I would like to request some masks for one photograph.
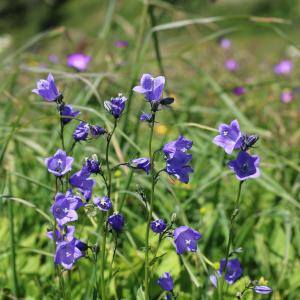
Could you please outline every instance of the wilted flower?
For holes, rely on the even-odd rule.
[[[64,125],[65,125],[71,121],[73,120],[71,119],[73,118],[80,114],[80,111],[74,111],[71,105],[62,105],[60,111],[60,115],[64,117],[71,117],[71,118],[62,118],[62,121]]]
[[[110,99],[112,100],[110,101],[105,101],[104,104],[105,109],[111,113],[116,119],[120,117],[122,113],[125,108],[125,103],[127,100],[127,98],[123,96],[121,95],[123,94],[119,94],[118,97]]]
[[[180,135],[177,140],[169,142],[163,146],[163,152],[170,157],[172,157],[176,151],[180,151],[185,152],[191,148],[193,144],[193,142],[192,141],[187,139]]]
[[[90,128],[90,132],[92,137],[94,137],[94,138],[104,134],[106,133],[106,130],[103,128],[97,125],[91,125]]]
[[[49,172],[59,177],[62,176],[71,170],[74,159],[73,157],[67,155],[65,151],[59,149],[54,155],[53,157],[46,158],[44,162]]]
[[[166,228],[166,224],[163,219],[159,219],[152,221],[150,224],[151,230],[156,233],[162,233]]]
[[[287,103],[291,102],[294,98],[294,95],[292,91],[290,90],[285,90],[280,94],[280,98],[283,103]]]
[[[165,83],[165,77],[163,76],[159,76],[155,78],[151,76],[153,75],[148,74],[143,74],[143,75],[140,81],[140,86],[133,87],[133,91],[143,94],[146,99],[147,100],[151,102],[153,101],[157,101],[161,98],[163,91]]]
[[[274,66],[273,70],[275,74],[281,75],[288,74],[292,71],[293,65],[293,63],[289,60],[283,60]]]
[[[176,252],[180,255],[188,251],[192,252],[196,252],[197,250],[197,240],[199,240],[202,236],[200,233],[193,229],[186,226],[180,226],[174,230],[174,240],[176,248]]]
[[[233,89],[233,93],[237,96],[241,96],[241,95],[245,94],[246,90],[243,86],[238,86]]]
[[[129,162],[129,166],[135,169],[137,169],[144,170],[148,175],[151,167],[150,160],[149,158],[142,157],[144,158],[140,158],[134,159]]]
[[[227,154],[231,154],[232,153],[234,149],[239,149],[241,146],[241,140],[242,135],[240,131],[240,127],[238,122],[237,120],[233,120],[230,124],[230,125],[225,124],[221,124],[219,127],[219,135],[217,136],[213,139],[213,143],[220,147],[224,148],[224,149]]]
[[[188,164],[188,162],[192,159],[192,155],[191,154],[187,154],[181,151],[175,151],[172,155],[171,157],[167,158],[166,163],[166,171],[169,175],[173,175],[174,176],[179,180],[185,183],[189,183],[189,173],[193,172],[193,170]]]
[[[115,47],[120,48],[127,48],[128,46],[128,41],[122,40],[117,40],[115,43]]]
[[[80,123],[75,129],[73,133],[73,137],[75,141],[79,141],[86,140],[88,136],[89,132],[89,124],[88,124],[85,122],[80,122]]]
[[[253,290],[257,293],[260,294],[267,294],[272,293],[272,289],[270,287],[266,286],[255,286]]]
[[[119,231],[121,231],[124,225],[124,218],[122,214],[119,213],[115,213],[108,218],[108,222],[112,228],[113,229],[118,232]]]
[[[235,171],[237,179],[241,181],[243,181],[250,178],[256,178],[260,176],[260,172],[258,166],[259,168],[260,159],[259,157],[254,155],[252,156],[247,153],[248,152],[242,151],[240,153],[239,151],[237,158],[228,162],[228,166]]]
[[[54,79],[52,74],[50,72],[47,79],[42,79],[37,82],[37,88],[32,90],[32,92],[37,94],[44,98],[44,100],[51,102],[54,101],[58,100],[61,96],[57,87],[56,87]]]
[[[90,64],[91,57],[82,53],[76,53],[68,55],[67,60],[67,65],[70,67],[74,68],[79,71],[83,71],[87,69],[89,62]]]
[[[235,71],[239,69],[240,67],[238,63],[235,59],[229,59],[225,62],[224,67],[229,71]]]
[[[93,199],[93,203],[102,211],[106,212],[111,209],[112,205],[112,203],[109,197],[105,196],[101,197],[98,197]]]
[[[145,121],[150,123],[150,121],[151,123],[153,118],[152,114],[142,113],[140,117],[140,121],[144,122]]]
[[[158,284],[160,285],[163,290],[168,291],[172,291],[174,288],[174,284],[173,279],[170,273],[169,272],[165,272],[158,280]]]

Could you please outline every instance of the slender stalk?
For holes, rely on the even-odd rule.
[[[60,121],[60,137],[63,151],[64,150],[65,150],[64,135],[64,126],[62,118]]]
[[[109,214],[105,213],[106,215],[105,219],[105,223],[103,226],[103,235],[101,251],[101,263],[100,276],[101,296],[101,300],[105,300],[106,299],[105,288],[104,271],[105,267],[105,256],[107,232],[107,227],[108,215]],[[111,140],[117,126],[117,119],[115,119],[114,126],[111,132],[112,133],[109,133],[107,137],[106,154],[105,158],[107,171],[106,185],[107,187],[107,197],[109,197],[110,199],[111,193],[111,171],[109,161],[109,148]]]
[[[234,209],[231,216],[230,222],[230,226],[229,237],[226,250],[225,262],[223,271],[222,272],[222,278],[221,293],[223,296],[224,281],[226,280],[224,280],[227,268],[230,252],[231,245],[233,241],[234,231],[235,220],[239,213],[239,207],[240,197],[241,193],[242,185],[244,181],[240,181],[236,200],[235,202]]]
[[[152,183],[151,181],[150,207],[148,214],[146,233],[145,244],[146,249],[145,250],[145,300],[149,300],[149,268],[149,241],[150,225],[152,214],[153,209],[154,191],[156,181],[155,177],[154,160],[154,154],[152,154],[152,142],[154,129],[155,119],[155,112],[152,112],[152,118],[150,135],[149,142],[149,151],[150,163],[151,168],[150,170]]]

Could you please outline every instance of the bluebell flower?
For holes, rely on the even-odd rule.
[[[121,117],[122,113],[125,108],[125,103],[127,100],[127,98],[123,96],[121,95],[123,94],[119,94],[118,97],[114,98],[113,98],[109,101],[105,101],[104,104],[105,109],[108,111],[117,119]]]
[[[260,160],[259,156],[251,155],[244,151],[240,151],[242,152],[239,152],[237,158],[228,162],[228,166],[233,170],[235,171],[236,176],[238,180],[243,181],[250,178],[256,178],[260,176],[260,172],[259,168]]]
[[[37,82],[37,88],[32,90],[32,92],[37,94],[44,98],[46,101],[50,102],[58,100],[61,96],[57,87],[56,86],[53,76],[50,72],[47,79],[42,79]]]
[[[144,113],[142,113],[140,117],[140,121],[145,122],[150,122],[148,123],[152,122],[153,117],[152,114]]]
[[[266,286],[255,286],[253,289],[256,293],[261,294],[267,294],[272,293],[272,289],[270,287]]]
[[[140,158],[134,159],[129,162],[129,166],[133,168],[142,170],[149,174],[150,168],[151,168],[150,159],[148,158],[142,157],[144,158]]]
[[[46,167],[47,167],[48,171],[58,177],[60,177],[67,173],[67,172],[71,171],[74,158],[70,156],[67,156],[66,152],[62,150],[59,149],[54,155],[53,157],[46,158],[44,162]]]
[[[72,122],[72,118],[74,118],[81,113],[79,112],[81,111],[74,111],[71,105],[62,105],[60,111],[60,115],[63,116],[68,117],[72,117],[70,118],[62,118],[62,121],[64,125],[68,124],[71,120]]]
[[[166,224],[163,219],[159,219],[152,221],[150,224],[151,230],[156,233],[162,233],[166,228]]]
[[[197,250],[197,240],[199,240],[202,236],[200,233],[193,229],[186,226],[180,226],[174,230],[174,242],[176,247],[176,251],[178,255],[180,255],[187,251],[192,252],[196,252]]]
[[[163,290],[168,291],[172,291],[174,288],[174,284],[173,279],[170,273],[169,272],[165,272],[158,280],[158,284],[160,285]]]
[[[56,244],[58,244],[60,242],[65,241],[63,240],[69,241],[73,240],[75,231],[75,226],[65,226],[65,234],[63,234],[64,226],[59,226],[59,229],[56,229]],[[52,240],[54,240],[54,236],[53,231],[48,231],[47,233],[47,237]]]
[[[118,232],[122,230],[123,227],[125,222],[124,218],[122,214],[118,213],[115,212],[113,215],[109,216],[108,221],[108,222],[112,228],[113,229]]]
[[[90,127],[88,126],[90,125],[85,122],[80,122],[80,123],[75,129],[73,133],[73,137],[75,141],[82,141],[87,139],[88,138],[89,130]]]
[[[192,141],[185,138],[181,135],[180,135],[177,140],[169,142],[163,146],[163,151],[166,155],[171,156],[173,156],[176,151],[180,151],[185,152],[191,148],[193,144],[193,142]]]
[[[280,75],[284,75],[288,74],[292,71],[293,67],[293,62],[289,60],[283,60],[274,66],[273,70],[275,74]]]
[[[97,125],[91,125],[90,128],[90,132],[92,137],[95,138],[106,133],[106,130],[103,128]]]
[[[105,196],[101,197],[98,197],[93,199],[93,203],[102,211],[106,212],[112,208],[112,203],[109,197]]]
[[[100,173],[101,169],[101,165],[96,156],[94,157],[91,158],[93,159],[87,159],[86,161],[86,165],[85,165],[89,173],[93,173],[96,174]]]
[[[74,53],[67,56],[67,65],[79,71],[84,71],[87,69],[89,62],[90,64],[91,57],[82,53]]]

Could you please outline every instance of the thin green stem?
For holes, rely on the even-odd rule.
[[[149,278],[150,280],[149,271],[149,242],[150,224],[153,210],[154,190],[156,181],[155,178],[154,159],[154,155],[152,152],[152,142],[154,129],[155,119],[155,112],[152,112],[152,118],[150,135],[149,142],[149,150],[150,164],[151,168],[150,169],[152,183],[151,181],[150,207],[148,214],[146,233],[145,244],[145,296],[145,300],[149,300]]]
[[[63,151],[64,150],[65,150],[64,135],[64,124],[62,118],[60,121],[60,137]]]

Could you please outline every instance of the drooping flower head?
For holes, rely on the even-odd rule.
[[[291,102],[294,98],[294,94],[293,91],[289,90],[283,90],[281,94],[280,95],[280,99],[283,103],[287,103]]]
[[[185,138],[181,135],[180,135],[177,140],[173,141],[170,142],[164,145],[162,150],[167,156],[172,157],[176,151],[186,152],[188,150],[192,148],[193,143],[192,141]]]
[[[179,180],[187,184],[189,181],[189,173],[193,173],[193,169],[188,165],[189,162],[192,158],[192,154],[186,154],[185,152],[179,151],[175,151],[166,161],[166,171],[169,175],[173,175],[174,176]]]
[[[158,219],[153,221],[150,223],[151,230],[156,233],[162,233],[166,228],[166,224],[164,220],[162,219]]]
[[[102,211],[106,212],[111,209],[112,205],[112,203],[109,197],[105,196],[101,197],[98,197],[93,199],[93,203]]]
[[[113,215],[109,216],[108,221],[108,222],[112,228],[113,229],[118,232],[121,231],[124,225],[125,221],[123,215],[119,213],[114,213]]]
[[[141,79],[140,81],[140,85],[133,88],[133,91],[143,94],[146,100],[151,102],[154,101],[159,101],[162,96],[163,91],[165,83],[165,78],[164,76],[160,76],[156,77],[156,78],[149,74],[143,74]]]
[[[32,90],[32,92],[37,94],[44,98],[44,100],[48,101],[49,102],[61,100],[60,98],[62,97],[57,87],[56,86],[53,75],[50,72],[47,79],[42,79],[37,82],[37,88]]]
[[[237,158],[228,162],[228,166],[234,171],[238,180],[243,181],[250,178],[256,178],[260,176],[260,172],[259,167],[260,159],[259,157],[254,155],[252,156],[245,151],[241,151],[240,153],[239,151]]]
[[[79,112],[81,111],[74,111],[71,105],[62,105],[60,111],[60,115],[64,117],[72,117],[70,118],[62,118],[62,121],[64,125],[68,124],[71,120],[72,122],[72,118],[74,118],[81,113]]]
[[[44,162],[49,172],[59,177],[62,176],[68,172],[72,169],[72,165],[74,160],[73,157],[67,155],[65,151],[59,149],[54,155],[53,157],[46,158]]]
[[[256,293],[261,294],[267,294],[272,293],[272,289],[270,287],[266,286],[255,286],[253,289]]]
[[[180,255],[187,251],[192,252],[196,252],[197,250],[197,240],[199,240],[202,236],[200,233],[193,229],[186,226],[180,226],[174,230],[174,242],[176,247],[176,251],[178,255]]]
[[[89,130],[89,124],[85,122],[80,122],[80,123],[75,129],[73,133],[73,137],[75,141],[82,141],[87,139],[88,138]]]
[[[135,169],[143,170],[144,171],[145,171],[148,175],[151,167],[150,160],[149,158],[142,157],[144,158],[140,158],[134,159],[129,162],[129,166]]]
[[[235,59],[228,59],[227,61],[226,59],[224,66],[227,70],[232,72],[237,71],[240,67],[238,63]]]
[[[280,75],[284,75],[288,74],[292,71],[293,67],[293,65],[292,61],[288,60],[283,60],[274,66],[273,70],[275,74]]]
[[[160,285],[163,290],[168,291],[172,291],[174,288],[174,284],[173,279],[170,273],[169,272],[165,272],[158,280],[158,284]]]
[[[246,90],[245,87],[241,86],[238,86],[233,89],[233,93],[237,96],[243,96],[241,95],[245,94]]]
[[[237,120],[233,120],[230,124],[230,125],[225,124],[221,124],[219,127],[219,135],[217,136],[213,139],[213,143],[217,145],[218,146],[223,148],[227,154],[231,154],[232,153],[234,149],[239,149],[241,146],[241,142],[240,140],[242,136],[239,124]]]
[[[117,119],[121,117],[122,113],[125,108],[125,103],[127,100],[127,98],[123,96],[121,95],[123,94],[119,94],[116,98],[113,98],[109,101],[105,101],[104,104],[105,109],[109,112]]]
[[[91,57],[82,53],[76,53],[68,55],[67,60],[67,65],[70,67],[74,68],[79,71],[84,71],[87,69],[89,62],[90,64]]]

